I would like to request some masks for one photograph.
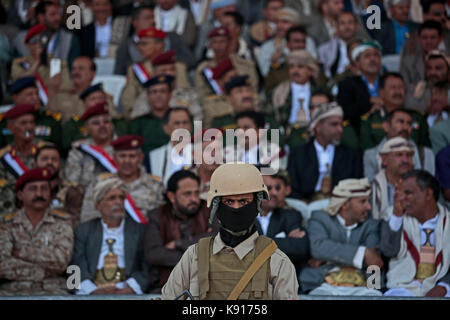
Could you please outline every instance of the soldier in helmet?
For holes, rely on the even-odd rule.
[[[254,165],[242,163],[226,163],[216,169],[212,176],[207,202],[207,206],[211,208],[210,224],[216,214],[220,224],[220,230],[218,235],[213,238],[209,237],[201,239],[198,243],[190,246],[172,272],[162,291],[162,299],[174,299],[188,289],[194,299],[253,299],[296,299],[298,295],[298,284],[294,266],[286,255],[276,247],[275,242],[264,236],[259,235],[254,224],[257,215],[261,210],[261,203],[263,199],[268,199],[269,195],[261,174]]]

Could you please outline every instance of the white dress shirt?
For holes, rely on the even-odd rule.
[[[124,229],[125,221],[123,218],[119,228],[108,228],[106,224],[101,220],[103,233],[102,244],[98,262],[97,269],[102,269],[104,266],[104,260],[105,256],[109,253],[109,246],[106,241],[108,239],[114,239],[115,241],[112,247],[113,248],[113,252],[118,258],[117,265],[118,263],[118,268],[125,268],[124,236]],[[83,280],[80,285],[80,290],[77,291],[76,295],[89,295],[98,288],[91,280]],[[123,289],[128,286],[137,294],[143,294],[140,286],[134,278],[129,278],[124,282],[120,282],[115,285],[119,289]]]
[[[361,269],[363,265],[364,260],[364,256],[366,247],[364,246],[359,246],[357,251],[353,259],[353,266],[359,269]],[[356,228],[359,225],[356,223],[352,225],[348,226],[346,226],[345,220],[339,215],[341,214],[337,214],[336,216],[339,222],[346,231],[347,238],[347,242],[349,241],[352,230]]]
[[[292,104],[291,111],[289,119],[289,123],[294,123],[298,121],[298,113],[300,109],[300,104],[299,99],[303,99],[303,108],[306,115],[306,119],[309,123],[310,119],[309,108],[309,104],[311,93],[311,86],[309,81],[303,85],[292,82],[291,81]]]
[[[269,212],[267,215],[263,216],[259,214],[257,217],[258,220],[260,224],[263,234],[264,235],[268,234],[267,233],[268,228],[270,221],[271,215],[272,217],[272,212]]]
[[[107,21],[105,25],[101,26],[96,22],[95,23],[95,36],[96,42],[95,47],[98,52],[100,58],[101,57],[106,57],[108,53],[108,50],[111,36],[112,24],[112,16],[108,17]]]
[[[334,159],[335,147],[333,144],[328,144],[325,148],[316,141],[318,140],[314,140],[314,144],[316,151],[318,162],[319,173],[319,177],[315,188],[315,192],[320,190],[322,185],[322,181],[325,176],[327,172],[327,164],[329,165],[329,169],[331,174],[333,159]]]
[[[171,32],[173,27],[172,19],[174,18],[173,16],[175,12],[175,5],[172,9],[166,10],[161,9],[160,11],[161,23],[161,29],[165,32]]]

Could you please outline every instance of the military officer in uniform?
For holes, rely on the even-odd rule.
[[[195,72],[195,76],[194,80],[195,86],[201,99],[203,99],[209,95],[218,93],[214,88],[211,69],[215,67],[223,60],[228,58],[231,59],[233,65],[239,75],[249,75],[251,85],[254,91],[258,92],[259,80],[256,70],[255,62],[240,57],[235,53],[229,54],[229,47],[230,37],[228,29],[224,27],[219,27],[214,29],[209,33],[208,37],[211,49],[214,51],[214,59],[204,61],[200,63]]]
[[[123,181],[130,195],[133,199],[137,207],[146,218],[147,212],[163,204],[164,200],[163,194],[164,190],[164,186],[158,178],[152,175],[148,174],[142,164],[143,156],[141,148],[144,139],[142,137],[133,135],[125,135],[113,141],[111,144],[114,149],[113,159],[117,166],[117,173],[102,173],[93,180],[86,191],[81,212],[81,223],[100,216],[100,214],[95,207],[93,192],[94,188],[98,181],[102,181],[111,177],[115,177]]]
[[[138,34],[139,40],[138,45],[138,49],[143,59],[143,61],[134,64],[129,67],[127,73],[127,82],[124,88],[121,100],[126,117],[128,118],[141,92],[145,89],[144,84],[152,77],[154,77],[154,67],[152,63],[152,60],[164,52],[164,40],[168,34],[158,29],[150,28],[141,30]],[[183,88],[189,86],[188,82],[186,64],[176,61],[175,66],[177,77],[177,87]]]
[[[36,76],[39,82],[42,87],[49,88],[53,86],[57,83],[61,83],[60,88],[63,89],[70,89],[71,87],[68,64],[65,60],[60,60],[60,72],[52,77],[50,77],[50,63],[52,56],[46,54],[47,50],[46,43],[48,39],[43,33],[46,26],[38,24],[30,28],[25,38],[25,43],[31,55],[24,57],[20,57],[13,60],[11,68],[11,77],[13,81],[26,76]],[[42,89],[40,94],[45,94]],[[41,58],[45,56],[45,60]],[[48,94],[52,94],[50,91]]]
[[[26,77],[18,78],[11,86],[10,91],[14,104],[31,104],[35,106],[35,110],[34,114],[36,127],[35,128],[34,133],[37,138],[54,143],[59,146],[61,139],[61,114],[44,108],[42,106],[39,96],[35,77],[29,76],[31,77]],[[2,134],[0,138],[0,145],[3,146],[12,142],[13,136],[6,126],[6,120],[4,119],[4,115],[0,115],[0,129]]]
[[[256,167],[250,164],[238,163],[226,163],[216,169],[211,178],[211,185],[206,206],[211,207],[210,224],[216,214],[220,224],[220,231],[216,237],[203,238],[196,244],[189,247],[173,270],[162,290],[162,299],[175,299],[187,289],[195,299],[266,299],[296,299],[298,295],[298,284],[294,265],[284,253],[278,249],[275,243],[271,239],[259,235],[254,224],[257,215],[261,210],[261,203],[263,199],[268,199],[269,195],[261,174]]]
[[[117,134],[120,135],[126,134],[128,130],[128,124],[124,118],[116,112],[111,96],[104,91],[102,83],[98,83],[89,87],[81,93],[80,98],[82,102],[82,112],[78,115],[73,116],[70,120],[63,125],[63,130],[62,142],[63,150],[69,150],[73,142],[87,137],[87,133],[84,121],[79,118],[89,108],[101,103],[105,102],[106,106],[114,124],[114,129]]]
[[[159,147],[169,142],[170,138],[163,129],[164,121],[164,116],[169,108],[169,102],[171,99],[174,78],[172,76],[164,75],[159,75],[151,78],[145,85],[147,92],[147,99],[152,108],[150,112],[131,121],[129,130],[131,134],[138,135],[145,138],[142,148],[145,155],[147,155],[150,151]]]
[[[24,173],[17,181],[15,188],[18,200],[24,205],[21,209],[2,218],[0,224],[0,278],[2,283],[0,287],[0,296],[5,295],[59,295],[68,293],[66,281],[64,276],[71,257],[73,242],[73,233],[69,215],[59,210],[50,208],[51,196],[51,190],[49,182],[51,175],[49,169],[35,168]]]
[[[51,144],[35,137],[35,123],[34,119],[35,109],[34,105],[30,104],[18,104],[4,114],[7,124],[8,130],[12,133],[13,139],[11,143],[0,149],[0,177],[2,193],[1,200],[2,205],[1,210],[4,212],[10,212],[15,209],[14,202],[14,195],[13,191],[16,180],[26,171],[34,167],[34,157],[38,148],[46,144]]]
[[[65,169],[65,175],[68,180],[80,186],[85,190],[93,178],[101,173],[109,171],[111,167],[113,150],[111,143],[114,139],[114,125],[108,110],[104,102],[87,109],[80,119],[85,122],[88,137],[74,142],[66,160]]]

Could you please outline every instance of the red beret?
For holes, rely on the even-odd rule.
[[[170,50],[159,55],[152,60],[152,64],[155,66],[158,65],[171,64],[175,63],[175,51],[171,50]]]
[[[221,61],[216,67],[212,69],[213,75],[213,79],[218,79],[223,76],[226,72],[233,69],[234,67],[230,58],[226,58],[226,59]]]
[[[212,30],[208,35],[208,39],[213,37],[220,36],[225,36],[229,38],[230,36],[229,31],[226,27],[220,26],[222,27],[217,27]]]
[[[34,114],[36,111],[36,106],[32,104],[17,104],[9,110],[4,114],[4,118],[9,119],[14,119],[20,116],[27,114]]]
[[[43,181],[48,181],[50,180],[52,175],[51,171],[45,168],[33,168],[35,169],[28,170],[23,173],[16,182],[15,188],[15,192],[17,192],[21,187],[27,183],[31,182],[40,181],[45,180]]]
[[[45,26],[41,24],[38,24],[29,29],[28,33],[26,35],[25,39],[25,43],[29,43],[27,42],[34,36],[42,32],[45,28]]]
[[[80,118],[81,120],[85,121],[91,117],[98,115],[107,114],[109,114],[109,112],[107,108],[104,106],[106,106],[106,102],[101,102],[87,109]]]
[[[111,144],[115,151],[124,150],[136,149],[141,147],[144,140],[141,136],[133,135],[125,135],[118,138],[111,143]]]
[[[166,35],[167,35],[164,31],[154,28],[147,28],[149,29],[144,29],[139,32],[138,35],[139,38],[148,37],[159,39],[165,39]]]

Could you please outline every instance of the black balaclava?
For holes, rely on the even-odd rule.
[[[252,235],[256,230],[254,223],[258,213],[256,196],[252,202],[240,208],[235,209],[220,202],[216,215],[220,222],[221,226],[220,231],[220,235],[223,242],[230,247],[234,247]]]

